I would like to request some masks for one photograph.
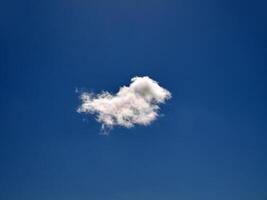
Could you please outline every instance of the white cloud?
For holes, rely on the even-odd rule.
[[[155,120],[158,116],[159,104],[164,102],[171,97],[171,93],[167,90],[159,86],[157,82],[146,76],[142,77],[135,77],[131,79],[131,84],[128,86],[124,86],[119,89],[118,93],[113,95],[108,92],[103,92],[96,95],[92,93],[88,93],[86,92],[82,93],[80,97],[82,101],[82,103],[76,112],[83,113],[95,114],[97,121],[101,123],[103,129],[110,128],[116,125],[122,126],[128,128],[132,128],[135,124],[142,125],[148,125]]]

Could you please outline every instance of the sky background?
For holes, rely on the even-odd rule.
[[[106,200],[265,200],[267,196],[267,123],[266,108],[267,17],[265,1],[217,0],[142,0],[138,1],[108,0],[53,0],[44,1],[32,0],[20,1],[0,1],[0,198],[4,200]],[[149,127],[140,126],[130,129],[116,127],[109,136],[99,136],[100,124],[91,116],[77,114],[76,109],[81,103],[74,88],[86,89],[97,93],[104,90],[116,93],[121,85],[129,85],[131,77],[147,75],[158,82],[172,93],[173,98],[160,108],[163,115]]]

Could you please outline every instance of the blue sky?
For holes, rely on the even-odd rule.
[[[240,199],[244,200],[267,199],[267,170],[266,65],[267,51],[266,30],[267,24],[266,3],[262,1],[218,1],[214,0],[194,1],[145,0],[141,1],[105,1],[61,0],[45,1],[28,0],[24,1],[1,1],[0,6],[0,87],[1,91],[0,106],[0,199],[55,200],[61,199],[68,200],[151,200],[233,200]],[[158,81],[172,93],[172,98],[161,107],[162,116],[149,127],[137,126],[131,129],[116,127],[108,137],[99,135],[100,126],[92,116],[79,115],[76,110],[81,103],[74,88],[89,89],[96,93],[105,90],[116,93],[120,86],[128,84],[132,77],[146,75]]]

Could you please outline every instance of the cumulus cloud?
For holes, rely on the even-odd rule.
[[[163,103],[171,97],[171,93],[167,90],[162,87],[155,81],[147,76],[142,77],[135,77],[131,79],[131,84],[128,86],[122,86],[116,94],[112,94],[105,91],[99,94],[95,94],[86,92],[82,93],[80,97],[82,101],[82,103],[77,110],[77,112],[82,113],[94,114],[98,122],[102,123],[102,129],[111,128],[117,125],[125,127],[130,128],[137,124],[140,125],[148,125],[155,120],[158,116],[159,104]]]

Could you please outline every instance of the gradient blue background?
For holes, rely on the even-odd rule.
[[[0,199],[5,200],[105,200],[263,200],[267,198],[267,109],[266,105],[267,23],[266,1],[216,0],[197,1],[193,0],[146,0],[134,1],[82,0],[14,1],[0,2]],[[120,86],[129,84],[130,77],[148,75],[172,92],[173,98],[162,106],[161,113],[165,115],[148,127],[136,127],[132,129],[115,128],[108,137],[99,135],[100,125],[90,116],[81,115],[75,112],[80,102],[74,88],[85,88],[99,93],[102,89],[115,93]]]

